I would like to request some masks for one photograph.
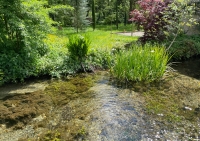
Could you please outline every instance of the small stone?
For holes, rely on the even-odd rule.
[[[1,124],[0,126],[2,129],[6,129],[6,125],[5,124]]]
[[[185,110],[190,110],[191,112],[192,108],[188,107],[184,107]]]
[[[159,116],[165,116],[162,114],[156,114]]]

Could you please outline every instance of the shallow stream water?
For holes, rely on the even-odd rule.
[[[0,131],[0,140],[7,141],[28,140],[26,139],[35,140],[43,140],[49,136],[49,140],[52,140],[59,137],[61,141],[73,140],[78,141],[84,140],[93,141],[153,141],[157,140],[162,141],[200,140],[200,124],[199,117],[196,117],[193,123],[188,122],[178,123],[170,126],[170,128],[158,118],[162,118],[163,114],[157,114],[156,118],[148,114],[145,107],[146,104],[144,96],[139,92],[134,91],[132,88],[123,87],[116,84],[111,80],[107,72],[98,73],[98,79],[90,89],[77,94],[77,93],[71,94],[75,96],[64,102],[69,97],[61,95],[59,99],[61,104],[51,105],[47,113],[44,113],[33,119],[29,124],[18,130],[11,130],[5,127],[3,123],[1,124]],[[69,86],[59,81],[55,83],[62,86],[54,89],[65,89]],[[195,85],[199,83],[199,80],[195,80],[191,85]],[[52,135],[47,135],[40,136],[43,134],[51,131]],[[187,71],[179,70],[182,74],[189,70],[185,68]],[[81,84],[76,87],[82,87]],[[59,132],[58,136],[55,132]],[[5,102],[2,99],[1,102]]]
[[[88,127],[88,140],[101,140],[110,141],[112,140],[117,141],[140,140],[142,139],[143,131],[144,128],[146,123],[144,122],[143,118],[144,114],[141,106],[142,99],[140,98],[139,98],[138,94],[128,89],[122,89],[108,84],[108,81],[104,78],[100,81],[93,87],[91,89],[95,94],[95,99],[94,97],[93,102],[96,106],[96,108],[92,111],[90,117],[92,118],[89,120]]]

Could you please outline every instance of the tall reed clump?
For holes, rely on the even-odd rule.
[[[120,80],[135,81],[144,81],[151,82],[158,79],[162,77],[165,72],[167,68],[167,64],[169,59],[169,55],[168,54],[163,46],[155,46],[157,45],[152,46],[147,44],[145,46],[135,45],[127,51],[123,51],[118,54],[117,55],[115,64],[111,70],[112,75],[117,78]]]
[[[69,39],[69,44],[68,42],[67,47],[71,57],[77,61],[82,61],[87,54],[89,49],[90,43],[91,45],[91,42],[88,36],[84,35],[86,36],[78,35],[72,35]]]

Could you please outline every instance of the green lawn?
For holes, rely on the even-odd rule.
[[[113,48],[114,47],[123,47],[124,45],[137,40],[139,38],[137,37],[126,36],[115,34],[118,32],[123,32],[123,27],[121,26],[118,31],[113,27],[112,26],[113,30],[112,31],[108,29],[111,29],[111,26],[97,26],[97,29],[93,30],[92,28],[88,28],[85,32],[81,32],[78,34],[86,34],[90,37],[91,41],[91,49],[107,49],[109,50]],[[54,29],[53,35],[51,35],[51,39],[54,34],[54,38],[56,38],[56,42],[58,41],[63,43],[67,43],[70,35],[77,34],[74,29],[69,27],[70,28],[64,28],[61,30]],[[125,27],[124,25],[124,29],[130,28],[130,24],[128,28],[127,26]],[[52,38],[51,40],[53,41]],[[126,29],[125,31],[127,31]]]

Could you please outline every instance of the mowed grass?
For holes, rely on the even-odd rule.
[[[89,37],[91,41],[90,49],[103,49],[110,50],[115,47],[122,47],[126,44],[128,44],[137,40],[139,38],[137,37],[125,36],[117,34],[118,32],[122,32],[122,27],[118,30],[114,29],[114,27],[112,31],[107,29],[111,29],[111,27],[107,26],[103,26],[105,27],[104,29],[101,25],[98,29],[98,26],[93,32],[93,28],[89,28],[84,32],[77,33],[80,34],[87,34]],[[75,29],[70,27],[68,28],[64,28],[61,30],[54,29],[53,33],[52,34],[57,37],[54,38],[56,38],[56,42],[59,41],[59,42],[67,44],[71,35],[73,35],[77,34],[75,30],[73,30]]]
[[[132,42],[137,40],[139,38],[137,37],[125,36],[117,34],[117,33],[112,32],[108,31],[96,30],[95,31],[91,31],[87,33],[90,36],[91,40],[91,48],[96,49],[105,49],[110,50],[114,47],[124,47],[125,44],[128,44]]]

